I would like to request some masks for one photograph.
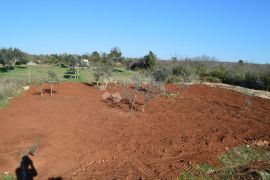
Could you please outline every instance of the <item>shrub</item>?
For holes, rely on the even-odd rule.
[[[223,66],[219,66],[215,68],[210,72],[210,76],[221,79],[221,80],[224,79],[227,73],[227,71]]]
[[[221,80],[217,77],[207,76],[209,77],[203,77],[201,80],[203,81],[215,83],[221,83]]]
[[[172,71],[173,71],[173,75],[178,76],[188,76],[192,73],[191,72],[188,68],[181,65],[179,66],[174,67]]]
[[[166,83],[172,84],[175,83],[182,82],[183,80],[184,79],[178,76],[171,76],[167,79]]]
[[[123,99],[129,104],[130,108],[130,113],[133,113],[134,108],[135,110],[136,99],[138,91],[136,88],[132,88],[130,89],[125,83],[123,86],[124,93],[123,91]]]
[[[244,81],[245,77],[242,73],[238,72],[235,72],[231,70],[230,71],[226,71],[226,72],[223,78],[221,76],[221,80],[223,83],[235,85],[240,85],[244,84],[242,82]]]
[[[249,72],[248,71],[245,75],[245,79],[243,81],[241,85],[245,87],[256,89],[264,89],[264,85],[262,81],[261,81],[259,76],[257,74]]]
[[[264,90],[266,90],[270,91],[270,72],[269,75],[265,74],[262,74],[260,77],[261,80],[264,86]]]
[[[197,63],[197,64],[196,68],[195,73],[202,77],[205,76],[209,76],[209,70],[207,66],[202,63]],[[193,72],[194,74],[194,70],[188,69],[186,70],[192,73]]]
[[[133,74],[131,78],[132,86],[133,84],[134,89],[139,90],[141,89],[142,82],[141,84],[142,81],[141,78],[139,74]]]
[[[26,81],[22,80],[12,80],[2,79],[4,80],[0,80],[0,107],[3,107],[7,105],[8,99],[10,97],[17,96],[15,95],[19,94],[22,89],[22,87],[26,85],[27,83]]]
[[[155,81],[162,82],[166,82],[166,81],[171,74],[172,74],[171,70],[167,67],[161,67],[159,68],[153,72],[153,76],[155,80]]]

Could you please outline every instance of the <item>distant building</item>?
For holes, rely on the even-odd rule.
[[[27,66],[34,66],[38,65],[34,62],[31,61],[27,63]]]
[[[81,62],[81,66],[84,67],[88,67],[89,65],[89,60],[85,59],[82,59]]]

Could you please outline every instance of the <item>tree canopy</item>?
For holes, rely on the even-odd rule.
[[[144,59],[146,68],[150,68],[151,69],[155,66],[157,59],[155,54],[151,51],[150,51],[148,55],[144,56]]]
[[[93,51],[95,52],[92,52],[91,57],[91,61],[92,59],[95,63],[96,62],[100,61],[101,58],[99,53],[97,51]]]
[[[4,48],[0,49],[0,64],[9,68],[7,69],[14,68],[16,64],[23,64],[27,63],[26,53],[22,52],[20,49],[16,48],[11,48],[5,49],[7,48]]]
[[[114,49],[113,47],[108,55],[107,54],[108,60],[110,60],[114,62],[122,62],[123,60],[122,53],[120,49],[116,47]]]

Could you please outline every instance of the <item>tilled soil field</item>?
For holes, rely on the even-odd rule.
[[[215,166],[220,166],[217,157],[230,149],[250,140],[257,139],[270,140],[270,100],[248,96],[230,90],[202,85],[192,85],[184,87],[169,85],[165,88],[178,96],[157,96],[147,104],[144,113],[138,111],[130,115],[127,108],[115,107],[103,101],[102,96],[104,92],[86,84],[72,83],[63,83],[55,86],[55,92],[51,98],[47,92],[42,98],[38,93],[38,88],[34,86],[20,96],[11,99],[8,108],[0,111],[0,172],[9,172],[14,174],[20,163],[20,152],[25,152],[38,138],[39,142],[35,156],[30,157],[38,174],[35,179],[47,179],[51,177],[61,177],[65,179],[170,179],[177,178],[182,170],[188,170],[190,164],[207,162]],[[109,86],[108,92],[117,92],[118,87]]]

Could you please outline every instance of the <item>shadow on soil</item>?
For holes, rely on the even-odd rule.
[[[48,178],[48,180],[62,180],[62,177],[50,177],[52,178]]]
[[[110,99],[104,100],[101,101],[105,103],[109,106],[108,107],[119,109],[120,109],[125,112],[130,112],[132,107],[132,103],[128,100],[127,99],[123,99],[118,103],[114,102],[113,99],[109,98]],[[143,110],[141,110],[143,105],[144,104],[136,101],[134,104],[133,111],[136,112],[140,112]]]
[[[16,176],[17,180],[33,180],[35,176],[37,176],[38,173],[37,172],[35,168],[32,160],[26,155],[27,156],[23,156],[21,160],[20,167],[19,166],[16,170]]]
[[[83,83],[84,85],[92,87],[96,85],[96,83]]]
[[[19,180],[33,180],[38,174],[37,170],[36,170],[32,160],[30,159],[28,155],[24,155],[26,156],[23,156],[20,163],[20,167],[19,167],[15,170],[16,174],[16,179]],[[62,177],[58,176],[60,177],[51,177],[47,179],[49,180],[62,180]]]

